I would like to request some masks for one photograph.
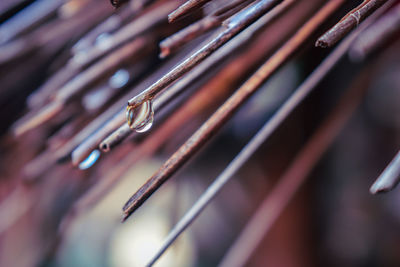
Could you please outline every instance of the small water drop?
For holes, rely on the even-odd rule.
[[[126,112],[127,120],[128,124],[130,128],[140,133],[148,131],[152,126],[154,118],[154,111],[152,103],[149,99],[148,101],[144,102],[138,106],[134,107],[130,106],[127,107],[127,114]]]
[[[106,50],[112,46],[113,40],[112,36],[110,33],[104,32],[106,33],[100,33],[102,34],[98,35],[95,41],[95,44],[99,49]]]
[[[89,168],[94,165],[94,164],[98,159],[100,156],[100,151],[96,149],[97,150],[92,151],[90,155],[78,165],[79,169],[84,170]]]
[[[129,81],[130,76],[129,72],[125,69],[121,69],[119,70],[113,74],[109,80],[109,85],[113,88],[117,89],[121,88],[126,85]]]

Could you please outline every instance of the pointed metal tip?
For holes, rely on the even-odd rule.
[[[382,173],[370,188],[370,192],[373,194],[388,192],[394,189],[400,181],[400,150],[395,157],[385,169]]]
[[[329,48],[330,47],[328,43],[326,41],[319,39],[318,39],[315,44],[315,47],[325,48]]]
[[[168,48],[168,50],[161,47],[161,52],[159,53],[159,57],[160,59],[164,59],[170,55],[170,52]]]
[[[168,23],[173,23],[176,19],[174,13],[172,13],[168,15]]]
[[[388,187],[384,185],[383,185],[377,181],[370,187],[370,193],[374,195],[384,193],[386,193],[392,190],[393,188]]]
[[[115,8],[117,8],[121,5],[119,1],[117,0],[110,0],[111,5]]]
[[[101,150],[101,151],[106,153],[110,151],[111,150],[110,146],[106,143],[100,143],[99,147]]]
[[[130,217],[131,213],[124,213],[121,219],[121,223],[123,223]]]

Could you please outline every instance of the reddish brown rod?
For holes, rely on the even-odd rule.
[[[342,39],[346,34],[356,27],[366,18],[373,12],[385,3],[388,0],[365,0],[364,2],[350,12],[337,23],[337,24],[324,34],[317,40],[315,46],[325,48],[332,46]]]
[[[130,198],[123,208],[125,220],[140,206],[192,156],[214,135],[244,102],[247,99],[280,67],[303,45],[319,26],[323,22],[343,4],[345,0],[339,0],[335,1],[330,1],[319,11],[303,26],[297,31],[295,35],[258,69],[256,73],[239,88],[211,117],[175,152],[153,176]]]

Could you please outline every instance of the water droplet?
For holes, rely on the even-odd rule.
[[[94,165],[94,164],[98,159],[100,156],[100,151],[96,149],[97,150],[92,151],[90,155],[78,165],[79,169],[84,170],[88,169],[89,168]]]
[[[124,69],[121,69],[119,70],[113,74],[109,80],[109,85],[113,88],[119,89],[120,88],[124,86],[128,83],[130,76],[129,72],[128,71]]]
[[[147,101],[135,107],[129,106],[128,105],[126,114],[129,127],[139,133],[148,131],[152,126],[154,118],[154,111],[152,103],[150,100]]]
[[[88,56],[88,49],[84,48],[77,51],[75,55],[72,57],[71,61],[76,64],[78,65],[83,63],[87,60]]]
[[[95,44],[99,49],[106,50],[112,46],[113,40],[112,35],[106,32],[104,33],[100,33],[102,34],[98,35],[95,41]]]

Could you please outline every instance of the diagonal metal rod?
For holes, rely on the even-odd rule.
[[[251,156],[265,141],[300,103],[312,92],[321,81],[332,69],[347,52],[350,46],[359,33],[371,24],[383,11],[372,17],[360,26],[360,28],[342,42],[320,65],[302,84],[295,92],[281,107],[273,116],[241,151],[227,167],[214,181],[207,189],[198,200],[182,218],[169,233],[161,247],[150,261],[149,266],[153,265],[163,254],[167,249],[176,239],[194,220],[211,201],[222,188],[243,165]]]
[[[211,117],[175,152],[153,176],[130,198],[123,208],[125,214],[124,221],[139,207],[193,155],[213,136],[245,101],[274,73],[303,45],[319,26],[328,17],[339,8],[345,2],[340,0],[338,1],[330,1],[319,11],[284,45],[268,60],[258,69],[256,73],[239,88]]]
[[[400,151],[399,151],[394,158],[377,179],[373,184],[370,189],[371,194],[376,194],[386,192],[388,192],[394,189],[400,181]]]

